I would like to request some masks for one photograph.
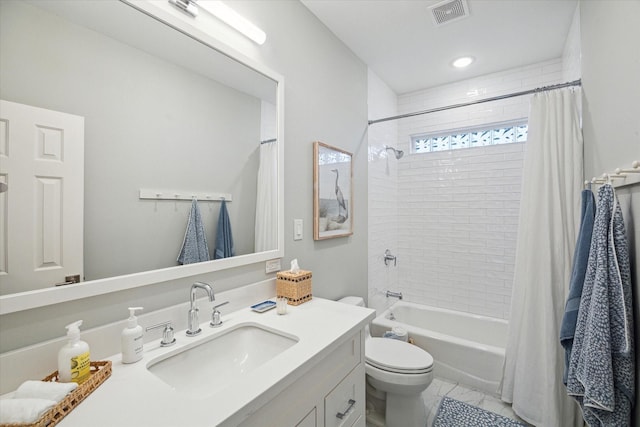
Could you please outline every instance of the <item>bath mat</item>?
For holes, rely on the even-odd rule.
[[[436,416],[432,425],[434,427],[458,427],[462,426],[469,427],[527,427],[525,424],[454,399],[444,396],[440,404]]]

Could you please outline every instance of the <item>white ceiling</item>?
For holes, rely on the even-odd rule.
[[[441,0],[301,0],[321,21],[398,94],[410,92],[494,72],[561,57],[564,45],[578,0],[466,0],[470,13],[468,17],[438,26],[434,23],[429,7]],[[459,56],[473,56],[476,60],[472,65],[463,70],[453,68],[450,63]]]

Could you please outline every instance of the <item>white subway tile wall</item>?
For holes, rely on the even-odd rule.
[[[409,301],[508,319],[513,276],[524,150],[525,143],[513,143],[412,155],[399,164],[398,175],[398,259],[401,264],[398,279],[399,287]],[[404,95],[398,97],[398,114],[471,101],[562,82],[562,59],[557,59]],[[409,150],[412,135],[458,129],[528,118],[530,95],[513,98],[404,119],[398,122],[399,140],[404,150]]]
[[[368,245],[368,305],[380,312],[386,308],[389,302],[385,296],[385,290],[397,290],[399,266],[384,265],[384,252],[388,248],[393,254],[397,254],[398,226],[398,203],[397,174],[399,162],[392,154],[384,149],[385,145],[396,147],[398,135],[398,121],[389,121],[369,127],[368,134],[369,153],[368,172],[368,210],[369,214]],[[368,83],[369,97],[368,115],[372,119],[397,115],[397,96],[373,73],[369,71]]]
[[[451,151],[413,155],[398,172],[398,256],[401,263],[399,281],[402,292],[410,301],[507,319],[509,310],[519,209],[522,162],[524,151],[524,143],[513,143]]]
[[[523,159],[525,144],[517,143],[411,155],[407,154],[400,160],[375,155],[384,144],[393,145],[391,123],[397,123],[397,146],[409,154],[411,135],[459,129],[526,118],[528,114],[530,95],[377,124],[369,127],[370,162],[369,167],[369,295],[370,305],[378,309],[389,303],[381,298],[380,291],[386,289],[400,290],[408,301],[508,319],[514,267]],[[401,114],[470,101],[562,82],[562,58],[442,86],[397,96],[397,114]],[[392,102],[379,85],[370,92],[370,105],[380,109]],[[386,268],[381,260],[386,245],[398,256],[398,269]],[[384,116],[369,114],[372,119]],[[397,167],[397,177],[392,176]]]

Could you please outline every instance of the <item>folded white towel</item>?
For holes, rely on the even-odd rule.
[[[0,423],[7,424],[30,424],[35,422],[49,410],[56,405],[55,401],[43,399],[0,399]]]
[[[15,391],[14,398],[31,398],[51,400],[59,402],[66,397],[66,395],[77,388],[77,384],[73,382],[65,383],[42,381],[28,380],[21,384],[17,390]]]

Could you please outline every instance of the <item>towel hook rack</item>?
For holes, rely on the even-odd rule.
[[[632,174],[640,174],[640,161],[636,160],[632,162],[631,169],[616,168],[614,173],[603,173],[601,177],[598,178],[594,177],[589,181],[585,181],[584,184],[590,189],[592,184],[609,184],[615,187],[622,187],[640,183],[640,175],[630,176]],[[624,182],[614,184],[613,180],[621,180]]]
[[[193,201],[194,199],[200,201],[208,201],[215,202],[224,200],[228,202],[232,202],[232,194],[228,193],[214,192],[206,192],[201,193],[192,191],[179,191],[167,190],[145,189],[139,189],[139,199],[166,200],[184,200]]]
[[[609,184],[612,184],[614,179],[626,179],[626,176],[624,175],[614,174],[604,173],[602,176],[602,180]]]
[[[625,169],[617,168],[615,171],[616,174],[625,174],[636,173],[640,173],[640,161],[633,161],[632,164],[632,169]]]

